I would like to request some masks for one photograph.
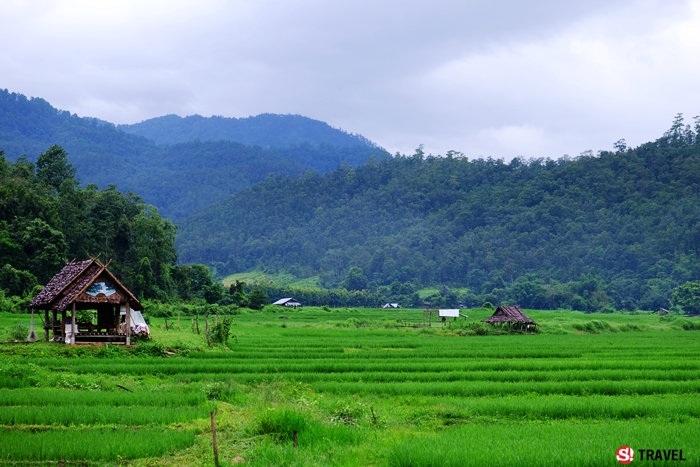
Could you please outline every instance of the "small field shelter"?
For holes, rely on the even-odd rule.
[[[32,310],[44,310],[44,339],[49,341],[49,331],[51,331],[51,340],[71,344],[78,342],[107,342],[131,344],[132,326],[125,323],[133,323],[132,311],[140,311],[144,309],[139,301],[108,269],[109,262],[105,265],[95,258],[89,260],[69,263],[49,281],[42,291],[33,298],[29,305]],[[77,317],[80,310],[96,310],[96,322],[79,322]]]

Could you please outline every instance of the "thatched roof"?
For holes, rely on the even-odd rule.
[[[28,306],[39,309],[50,309],[60,311],[66,310],[73,302],[83,304],[82,308],[93,307],[95,303],[105,303],[119,304],[129,301],[131,308],[142,310],[143,308],[138,300],[98,259],[92,259],[84,261],[76,262],[71,261],[57,274],[47,284],[32,300]],[[92,295],[86,292],[90,286],[100,281],[107,282],[114,288],[114,293],[109,297],[97,295]]]
[[[538,324],[520,310],[519,306],[499,306],[492,316],[482,321],[492,324],[497,323],[513,323]]]

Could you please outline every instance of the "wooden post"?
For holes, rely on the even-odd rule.
[[[64,343],[69,343],[67,340],[66,325],[66,321],[67,315],[66,310],[62,310],[62,317],[60,325],[61,327],[61,337]]]
[[[71,340],[70,344],[75,344],[75,339],[77,331],[77,322],[76,311],[76,307],[75,300],[72,304],[72,310],[71,314],[72,324],[71,328],[72,332]]]
[[[38,341],[38,337],[35,331],[34,313],[34,309],[32,306],[31,311],[31,321],[30,330],[29,334],[27,338],[27,341],[32,342]]]
[[[210,339],[209,321],[208,317],[209,315],[208,311],[205,315],[205,329],[206,339],[208,346],[211,346]]]
[[[55,342],[56,334],[56,323],[58,318],[57,315],[57,310],[52,310],[52,320],[51,324],[52,330],[52,338]]]
[[[130,312],[130,304],[128,300],[126,302],[126,345],[130,347],[130,337],[131,333],[130,318],[131,317]]]
[[[293,433],[293,443],[294,449],[296,449],[298,445],[298,434],[297,430],[294,430]]]
[[[213,443],[214,461],[216,467],[219,467],[218,449],[217,444],[216,434],[215,417],[215,413],[213,410],[211,413],[210,411],[211,421],[212,431]]]
[[[196,331],[199,336],[200,333],[198,317],[198,314],[196,314]]]
[[[44,339],[47,343],[49,340],[49,314],[48,309],[46,309],[44,315],[45,315],[44,326]]]

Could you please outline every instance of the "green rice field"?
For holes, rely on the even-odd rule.
[[[152,339],[128,349],[118,346],[69,346],[51,343],[0,343],[0,465],[45,465],[214,466],[210,412],[216,412],[220,465],[273,466],[381,466],[402,467],[501,466],[620,466],[614,455],[621,445],[644,451],[682,450],[685,461],[637,459],[631,464],[700,466],[700,321],[696,318],[647,314],[586,314],[569,311],[525,311],[542,326],[539,334],[512,334],[495,331],[478,323],[491,313],[480,309],[467,311],[468,318],[429,325],[421,310],[392,310],[304,308],[233,315],[232,336],[226,345],[208,347],[203,333],[193,332],[191,317],[170,317],[167,331],[161,318],[151,320]],[[0,337],[4,338],[17,321],[28,322],[28,317],[0,313]]]

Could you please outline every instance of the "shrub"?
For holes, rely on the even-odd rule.
[[[593,320],[583,323],[574,323],[573,328],[580,331],[589,333],[593,334],[597,334],[604,331],[617,332],[617,329],[612,327],[609,323],[599,320]]]
[[[162,343],[158,342],[153,342],[151,343],[147,343],[139,344],[136,348],[132,350],[132,354],[138,356],[142,356],[146,357],[150,356],[157,357],[164,357],[167,355],[167,351],[165,347]]]
[[[13,340],[26,340],[28,336],[29,332],[29,328],[21,323],[17,321],[10,331],[10,338]]]
[[[230,336],[230,328],[232,324],[232,319],[228,317],[222,319],[216,324],[211,328],[210,334],[210,338],[213,343],[224,344],[227,342]]]
[[[286,409],[270,410],[261,417],[256,428],[256,434],[261,434],[270,435],[277,441],[287,441],[293,439],[293,432],[296,431],[300,433],[309,428],[309,421],[307,415],[296,411],[284,408]]]

